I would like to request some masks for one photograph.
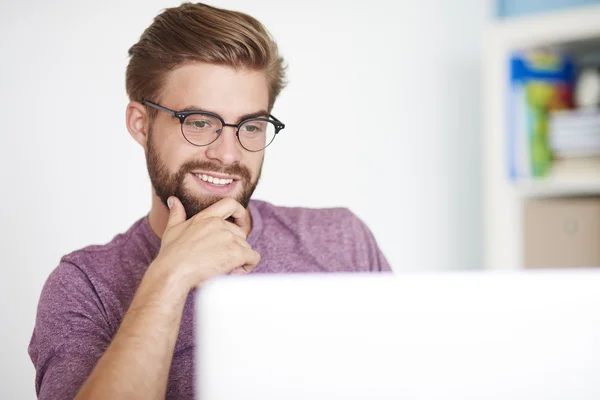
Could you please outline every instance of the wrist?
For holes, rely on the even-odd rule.
[[[157,297],[161,303],[184,302],[192,288],[190,284],[190,280],[177,269],[169,268],[164,268],[160,260],[155,260],[148,268],[140,284],[140,288],[144,287],[144,291]]]

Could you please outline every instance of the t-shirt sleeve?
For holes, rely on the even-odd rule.
[[[354,214],[348,210],[351,215],[352,225],[355,236],[356,243],[355,247],[358,252],[357,256],[362,260],[361,264],[367,267],[369,272],[391,272],[391,269],[387,260],[378,245],[372,233],[365,223]]]
[[[35,326],[29,347],[29,354],[36,370],[35,386],[38,399],[72,399],[77,393],[108,346],[111,340],[111,330],[101,301],[91,281],[81,269],[70,263],[62,262],[52,273],[47,280],[42,291],[38,306]]]

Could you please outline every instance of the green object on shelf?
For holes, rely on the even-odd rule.
[[[528,111],[529,128],[531,148],[531,161],[532,173],[534,177],[543,177],[549,172],[552,161],[552,154],[550,148],[548,137],[548,110],[552,100],[555,95],[555,89],[553,85],[546,82],[538,81],[531,81],[526,86],[526,92]]]

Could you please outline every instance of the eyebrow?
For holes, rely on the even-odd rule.
[[[242,121],[253,118],[262,117],[270,117],[270,114],[265,110],[263,109],[256,112],[251,113],[242,115],[238,117],[236,123],[240,123]],[[220,114],[214,111],[210,110],[200,107],[192,105],[184,108],[179,112],[191,112],[195,111],[200,112],[205,112],[221,116]]]

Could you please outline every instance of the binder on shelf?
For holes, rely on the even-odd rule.
[[[573,108],[573,89],[575,82],[575,68],[573,62],[568,56],[554,52],[540,51],[516,52],[510,59],[510,78],[508,96],[508,121],[507,144],[508,175],[511,180],[518,180],[523,178],[542,177],[549,173],[552,161],[552,153],[550,145],[548,130],[549,112]]]

